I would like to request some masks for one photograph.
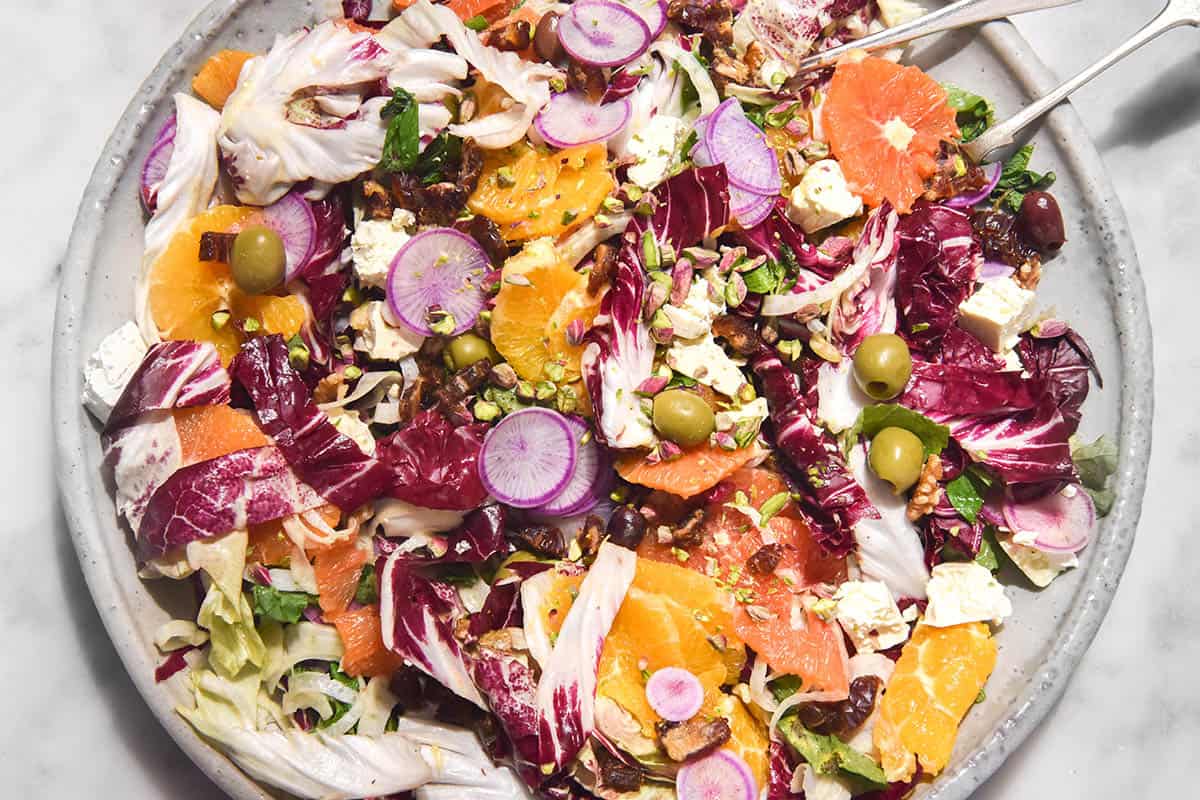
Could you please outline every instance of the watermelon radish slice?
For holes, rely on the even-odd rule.
[[[578,449],[575,468],[567,485],[557,497],[537,509],[539,513],[553,517],[565,517],[583,513],[592,510],[607,493],[613,474],[610,460],[606,449],[595,441],[595,437],[588,437],[586,442],[579,443],[590,430],[586,422],[575,416],[567,416],[565,419],[578,445]]]
[[[316,222],[311,205],[300,192],[293,190],[273,204],[263,209],[257,221],[275,231],[280,237],[283,243],[286,257],[286,281],[290,282],[308,263],[312,256],[317,239]]]
[[[416,332],[427,336],[433,334],[428,322],[429,310],[440,310],[450,313],[454,320],[453,334],[460,334],[472,327],[486,300],[481,284],[491,265],[486,254],[477,242],[467,234],[448,228],[434,228],[419,233],[403,245],[393,260],[386,283],[387,298],[391,311],[401,322]]]
[[[766,195],[778,194],[781,187],[781,176],[776,155],[766,142],[765,135],[745,115],[736,99],[730,97],[714,110],[704,129],[703,137],[709,156],[716,162],[725,163],[730,184],[755,194]]]
[[[599,104],[588,101],[585,95],[578,91],[568,91],[554,95],[549,103],[539,113],[534,123],[538,132],[547,143],[555,147],[564,148],[606,140],[614,136],[624,128],[630,118],[632,106],[628,97],[608,103]]]
[[[758,794],[755,780],[748,765],[732,751],[721,749],[704,757],[684,764],[678,771],[676,787],[679,800],[755,800]]]
[[[560,20],[557,29],[560,42],[571,57],[585,64],[602,67],[622,65],[643,54],[652,40],[650,28],[639,13],[628,7],[612,0],[588,0],[587,2],[573,4]]]
[[[677,667],[665,667],[652,674],[646,684],[646,696],[651,708],[663,719],[672,722],[682,722],[690,719],[700,711],[704,700],[704,689],[698,678],[688,670]]]
[[[1095,525],[1095,507],[1088,493],[1076,484],[1069,484],[1036,500],[1017,502],[1010,496],[1005,499],[1003,510],[1005,521],[1015,536],[1032,537],[1034,546],[1042,550],[1053,552],[1073,553],[1083,549],[1087,544]]]
[[[478,461],[479,474],[483,486],[500,502],[519,508],[532,508],[545,505],[559,496],[567,486],[576,468],[578,447],[576,435],[564,416],[552,410],[534,407],[518,411],[503,418],[485,437]]]

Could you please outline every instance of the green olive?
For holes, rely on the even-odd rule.
[[[715,417],[711,407],[697,394],[681,389],[675,389],[662,392],[655,396],[653,403],[653,425],[664,438],[686,447],[695,446],[707,440],[715,429]]]
[[[912,372],[912,360],[908,346],[900,336],[893,334],[876,334],[867,337],[860,345],[853,358],[854,374],[859,385],[866,394],[879,401],[892,399],[903,392]]]
[[[494,363],[499,362],[491,345],[488,341],[473,333],[464,333],[451,340],[447,348],[451,366],[455,370],[461,370],[483,359],[490,359]]]
[[[915,485],[921,474],[925,459],[924,447],[920,439],[914,434],[906,429],[895,427],[888,427],[878,432],[870,443],[869,463],[876,475],[892,484],[896,493],[900,493]]]
[[[282,240],[274,230],[262,225],[252,225],[239,232],[234,241],[230,262],[233,278],[239,288],[249,294],[262,294],[282,283],[285,277],[286,255]]]

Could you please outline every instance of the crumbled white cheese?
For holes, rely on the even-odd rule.
[[[800,181],[792,190],[787,214],[790,219],[801,226],[806,233],[813,233],[860,214],[864,208],[862,198],[851,193],[841,168],[837,161],[830,159],[817,161],[808,167]]]
[[[412,212],[404,209],[396,209],[391,220],[362,220],[355,228],[351,241],[351,248],[355,273],[360,283],[369,287],[384,288],[391,264],[398,251],[410,239],[409,232],[415,224],[415,218]]]
[[[959,306],[959,326],[973,335],[998,354],[1006,354],[1016,345],[1019,335],[1034,324],[1036,317],[1034,306],[1036,294],[1019,286],[1010,278],[987,282]]]
[[[669,366],[676,371],[703,384],[707,385],[719,392],[730,397],[735,396],[742,385],[747,382],[738,363],[731,359],[710,333],[701,338],[690,340],[676,339],[667,351],[666,360]]]
[[[880,17],[884,24],[890,28],[912,21],[924,15],[926,11],[921,5],[910,0],[877,0]]]
[[[933,568],[926,590],[929,601],[924,616],[925,623],[935,627],[947,627],[963,623],[989,621],[997,625],[1012,613],[1012,605],[1003,588],[988,569],[975,562],[939,564]]]
[[[836,434],[851,428],[857,421],[863,409],[874,403],[858,386],[853,374],[853,362],[849,359],[843,359],[840,364],[824,362],[819,367],[817,380],[818,400],[817,419],[831,432]]]
[[[869,653],[890,648],[902,643],[909,638],[909,627],[903,618],[896,602],[887,586],[879,581],[847,581],[840,586],[834,596],[837,605],[835,615],[841,626],[853,642],[858,653]]]
[[[649,119],[645,126],[630,137],[627,152],[637,160],[627,171],[628,181],[646,189],[652,189],[667,178],[677,159],[680,143],[691,129],[682,119],[660,112]]]
[[[677,306],[669,304],[663,306],[663,311],[671,322],[675,336],[685,339],[694,339],[705,336],[711,330],[714,320],[725,312],[725,305],[722,299],[714,301],[710,295],[710,283],[702,277],[697,277],[693,282],[682,305]]]
[[[82,401],[87,409],[102,423],[106,422],[129,381],[147,353],[148,349],[136,323],[128,321],[105,337],[96,350],[88,359],[84,367],[84,385]]]
[[[402,325],[392,323],[386,311],[386,303],[382,301],[370,301],[355,309],[350,318],[351,327],[360,332],[355,341],[354,349],[366,353],[368,358],[379,361],[398,361],[417,352],[424,341],[424,337]]]
[[[368,424],[362,421],[358,413],[352,410],[339,410],[339,413],[331,414],[329,418],[331,422],[338,431],[355,442],[366,455],[374,456],[376,445],[375,439],[371,432]]]
[[[732,430],[742,422],[762,422],[769,416],[768,406],[765,398],[759,397],[748,403],[743,404],[737,407],[720,411],[715,415],[715,422],[716,430],[721,431]]]
[[[1046,587],[1060,574],[1068,569],[1077,567],[1079,562],[1076,554],[1047,552],[1032,546],[1015,542],[1012,533],[996,533],[997,542],[1007,555],[1035,586],[1042,588]]]

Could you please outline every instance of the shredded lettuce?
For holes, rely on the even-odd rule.
[[[188,560],[194,569],[204,571],[211,581],[198,616],[198,624],[210,632],[211,644],[208,660],[222,677],[233,679],[248,665],[261,668],[266,662],[266,648],[254,625],[253,610],[241,589],[248,541],[248,534],[243,529],[216,539],[192,541],[187,547]]]

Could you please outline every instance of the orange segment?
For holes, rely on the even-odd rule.
[[[838,65],[822,108],[822,123],[827,131],[832,152],[840,164],[853,191],[861,195],[869,206],[880,206],[886,199],[902,213],[909,213],[914,201],[923,193],[925,181],[936,170],[935,157],[942,141],[959,137],[954,110],[948,105],[946,92],[937,82],[914,66],[902,67],[883,58],[869,57],[857,62],[844,61]]]
[[[326,615],[334,616],[346,611],[356,592],[363,567],[367,560],[367,553],[357,545],[357,540],[352,538],[335,546],[323,550],[314,556],[313,566],[318,592],[319,605]]]
[[[917,761],[924,774],[935,777],[948,764],[961,720],[975,701],[995,666],[997,649],[986,623],[967,623],[944,628],[919,624],[903,650],[881,701],[879,718],[873,733],[874,742],[881,755],[882,765],[889,781],[907,781],[916,773]]]
[[[282,520],[274,520],[249,527],[249,550],[247,558],[248,562],[255,562],[266,565],[287,565],[295,548],[294,544],[283,529]],[[331,504],[325,504],[314,509],[329,527],[336,527],[340,522],[341,510]],[[321,552],[325,548],[312,542],[307,542],[306,550],[311,553]],[[302,524],[309,524],[301,518]]]
[[[209,58],[194,78],[192,84],[193,91],[202,99],[218,110],[222,109],[225,103],[236,88],[241,69],[248,60],[255,57],[255,53],[233,50],[222,50]]]
[[[468,200],[469,210],[488,217],[497,224],[508,240],[521,241],[548,235],[557,236],[592,217],[615,186],[607,165],[607,153],[603,144],[583,145],[554,152],[543,152],[525,143],[504,149],[487,151],[478,187]]]
[[[547,250],[546,258],[533,261],[516,256],[516,270],[504,269],[505,280],[497,297],[490,329],[492,343],[523,379],[536,382],[547,379],[543,368],[555,360],[564,366],[564,383],[579,380],[582,346],[569,344],[565,335],[572,320],[582,319],[588,327],[599,310],[600,298],[586,294],[587,277],[556,257],[552,245],[547,240],[529,245],[538,251]],[[520,284],[508,281],[519,270]]]
[[[355,610],[345,612],[329,619],[336,628],[343,644],[342,670],[354,677],[371,677],[391,675],[403,665],[403,659],[385,648],[382,638],[378,606],[366,606]]]
[[[627,481],[683,497],[691,497],[706,491],[722,481],[748,462],[761,454],[757,447],[751,446],[731,451],[706,443],[685,452],[673,460],[650,463],[641,455],[632,455],[619,459],[616,464],[617,473]]]
[[[172,412],[181,444],[183,465],[188,465],[215,458],[240,450],[264,446],[271,443],[269,438],[263,433],[250,413],[227,405],[217,405],[178,409]]]
[[[260,322],[262,332],[283,334],[286,338],[297,334],[307,319],[308,310],[305,302],[297,296],[247,295],[235,286],[228,265],[217,262],[201,262],[198,257],[200,236],[205,232],[234,232],[253,222],[258,210],[244,207],[218,206],[201,213],[175,234],[167,248],[151,268],[150,289],[150,307],[154,321],[166,339],[206,341],[214,343],[225,365],[236,355],[243,337],[233,322],[251,317]],[[221,310],[229,310],[234,318],[218,329],[213,326],[212,314]]]

